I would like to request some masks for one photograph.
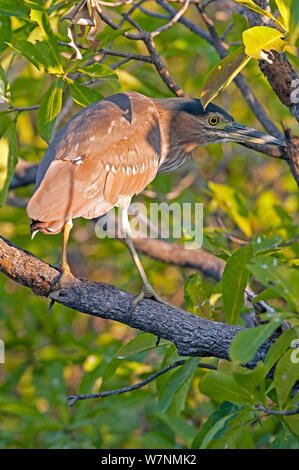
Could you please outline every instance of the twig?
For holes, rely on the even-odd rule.
[[[166,20],[168,20],[172,17],[169,15],[167,15],[160,13],[149,10],[146,8],[142,6],[139,6],[138,9],[142,12],[148,16],[156,18]]]
[[[150,56],[142,55],[133,53],[129,53],[117,51],[113,51],[106,48],[101,48],[100,50],[99,48],[99,53],[104,53],[105,55],[109,55],[114,56],[127,58],[150,63],[152,62],[152,60]]]
[[[176,186],[174,190],[170,191],[166,196],[166,200],[171,200],[176,198],[186,189],[191,186],[197,177],[196,173],[194,171],[190,171],[184,178],[182,178],[178,185],[179,186]]]
[[[257,405],[257,408],[262,411],[266,413],[268,414],[266,415],[271,415],[288,416],[292,416],[298,414],[299,414],[299,407],[293,410],[277,410],[266,408],[261,405]]]
[[[168,23],[162,26],[151,33],[151,37],[153,38],[156,36],[172,27],[175,23],[177,23],[187,10],[189,6],[190,2],[190,0],[185,0],[183,7],[178,11]]]
[[[223,230],[223,234],[227,239],[243,246],[247,244],[247,242],[238,238],[237,238],[228,232],[227,229],[224,224],[220,217],[216,217],[216,219],[220,226]]]
[[[291,130],[286,128],[286,126],[282,123],[285,135],[287,147],[287,159],[286,159],[290,167],[292,173],[297,183],[297,184],[299,188],[299,137],[294,135],[294,134]]]
[[[29,111],[38,109],[40,105],[33,105],[35,106],[23,107],[10,107],[6,110],[2,111],[6,113],[11,112],[18,112]]]
[[[287,242],[282,243],[279,245],[277,245],[281,248],[287,247],[291,245],[295,242],[299,240],[299,234],[297,234],[297,235]]]
[[[151,375],[146,379],[137,383],[132,386],[128,386],[124,387],[114,390],[101,392],[93,394],[82,394],[72,395],[66,398],[69,402],[70,407],[74,406],[78,400],[83,400],[97,398],[104,398],[108,396],[112,396],[128,392],[134,391],[143,387],[163,374],[175,368],[184,364],[187,360],[179,360],[161,369],[157,372]],[[197,367],[212,370],[217,370],[217,367],[210,364],[203,363],[199,363]]]

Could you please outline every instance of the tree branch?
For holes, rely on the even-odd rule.
[[[242,74],[238,74],[234,81],[237,86],[256,117],[268,133],[278,138],[282,139],[283,135],[279,129],[274,124],[268,116],[264,109],[257,99],[252,91],[246,82],[245,78]],[[208,33],[189,20],[183,17],[178,20],[189,29],[212,45],[213,45],[218,54],[221,59],[227,56],[228,52],[228,46],[218,34],[212,21],[204,11],[203,5],[196,4],[210,33]],[[156,0],[157,3],[166,11],[173,15],[176,11],[169,3],[164,0]]]
[[[152,374],[146,379],[135,384],[131,386],[123,387],[118,389],[107,391],[91,394],[82,394],[72,395],[67,398],[71,407],[75,405],[78,400],[83,400],[97,398],[104,398],[108,396],[112,396],[128,392],[134,391],[143,387],[160,376],[172,369],[182,365],[187,361],[185,360],[179,360],[172,363]],[[212,370],[217,370],[217,367],[210,364],[199,363],[197,367]]]
[[[292,98],[292,93],[299,83],[299,77],[285,55],[286,54],[273,50],[271,52],[271,63],[264,60],[259,60],[259,67],[277,96],[284,105],[288,107],[291,113],[299,123],[299,102],[295,102]],[[263,25],[270,26],[269,19],[246,8],[246,14],[250,26],[259,26]],[[269,0],[254,0],[257,5],[264,9],[269,8]]]
[[[74,278],[73,278],[61,287],[59,283],[60,274],[58,270],[37,258],[30,253],[19,248],[0,236],[0,271],[18,283],[29,288],[37,295],[49,298],[68,307],[93,316],[120,322],[139,330],[151,333],[157,336],[171,341],[177,348],[179,355],[186,356],[215,357],[229,360],[229,353],[230,345],[234,338],[242,329],[241,327],[204,319],[179,309],[158,303],[150,299],[145,299],[137,305],[132,314],[132,304],[136,296],[119,289],[112,285]],[[251,368],[255,366],[259,360],[263,360],[274,338],[267,341],[258,351],[255,357],[247,366]]]

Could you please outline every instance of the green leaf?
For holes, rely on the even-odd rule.
[[[51,140],[51,138],[56,119],[61,109],[62,103],[62,94],[64,86],[64,82],[62,78],[57,78],[52,84],[42,99],[40,105],[38,112],[37,121],[38,128],[41,136],[48,144]]]
[[[274,441],[270,444],[270,449],[299,449],[299,442],[297,438],[285,427],[283,427],[283,428],[279,434],[275,437]]]
[[[284,29],[283,24],[276,19],[271,12],[264,10],[260,7],[252,0],[234,0],[238,3],[241,4],[254,11],[257,13],[258,13],[271,19]]]
[[[32,9],[30,15],[32,20],[37,22],[41,29],[49,47],[49,50],[53,61],[53,65],[56,71],[56,73],[61,74],[63,73],[62,61],[60,56],[57,42],[53,31],[51,25],[49,18],[47,14],[44,10],[36,10]]]
[[[241,4],[254,11],[273,20],[275,20],[275,17],[269,12],[265,10],[264,10],[260,7],[252,0],[234,0],[238,3]]]
[[[28,17],[29,9],[24,3],[23,0],[0,0],[0,13],[7,16],[12,16],[21,18]]]
[[[7,76],[5,72],[0,63],[0,105],[8,102],[9,101],[8,92],[9,88],[8,83]]]
[[[280,296],[286,300],[295,311],[299,311],[299,293],[298,289],[299,281],[299,274],[298,270],[289,267],[279,262],[276,258],[268,256],[261,256],[252,259],[250,264],[247,267],[267,288],[268,286]]]
[[[195,371],[200,361],[200,358],[188,358],[186,362],[175,371],[165,383],[159,394],[159,400],[161,411],[165,413],[168,409],[174,395],[183,385]]]
[[[194,273],[186,278],[184,286],[184,297],[188,308],[191,312],[196,314],[202,317],[211,319],[213,315],[213,309],[209,302],[208,297],[206,290],[199,273]]]
[[[265,391],[265,378],[267,373],[265,366],[263,362],[259,361],[255,369],[251,370],[241,366],[237,366],[233,372],[233,376],[235,380],[239,385],[245,389],[254,397],[256,402],[260,402],[265,406],[267,406],[267,403]]]
[[[228,401],[235,403],[247,404],[252,404],[254,397],[251,397],[247,390],[239,386],[234,379],[230,376],[226,374],[217,371],[213,371],[208,373],[201,379],[200,386],[200,391],[206,395],[219,402]]]
[[[69,89],[73,99],[76,103],[84,107],[85,107],[93,103],[102,99],[103,99],[103,95],[102,95],[97,91],[95,89],[89,88],[76,82],[72,82],[74,83],[69,84]]]
[[[157,339],[153,334],[148,333],[144,333],[137,336],[127,343],[119,348],[114,355],[117,358],[124,359],[138,354],[142,352],[150,350],[155,348]],[[165,340],[161,340],[158,346],[161,346],[169,344],[169,341]]]
[[[273,252],[281,248],[278,246],[284,241],[281,237],[277,235],[272,238],[268,238],[262,234],[257,235],[259,236],[254,237],[251,241],[252,244],[254,249],[254,253],[257,254],[265,254]]]
[[[245,47],[245,51],[247,55],[256,59],[262,59],[267,60],[267,56],[264,51],[269,51],[273,49],[277,51],[282,51],[288,43],[284,39],[283,34],[279,31],[275,29],[264,26],[255,26],[244,31],[242,36]]]
[[[298,440],[299,436],[299,415],[297,414],[298,415],[288,416],[284,416],[283,419],[285,423],[291,431],[297,438]]]
[[[282,408],[286,402],[289,394],[293,386],[299,378],[299,368],[297,362],[292,361],[293,348],[284,354],[277,364],[275,371],[274,380],[275,385],[279,403]]]
[[[279,336],[276,340],[271,346],[267,354],[265,361],[265,365],[267,373],[275,364],[279,360],[282,355],[290,346],[293,340],[297,339],[299,337],[299,333],[298,328],[291,328],[285,331],[282,335]]]
[[[96,35],[95,40],[101,41],[101,47],[104,48],[112,42],[118,37],[122,36],[124,32],[128,32],[131,28],[122,29],[118,30],[114,30],[108,25],[106,25],[100,33]]]
[[[289,29],[290,43],[292,44],[298,38],[299,32],[299,4],[298,0],[293,0],[290,11],[290,22]]]
[[[194,449],[199,449],[206,448],[211,441],[218,432],[226,429],[233,418],[239,411],[238,405],[225,401],[219,405],[219,409],[210,415],[207,421],[203,424],[201,426],[199,431],[193,440],[191,448]]]
[[[246,266],[252,257],[253,255],[253,248],[251,243],[240,248],[235,252],[233,254],[226,264],[223,274],[222,282],[223,296],[223,302],[225,317],[227,323],[237,324],[239,317],[239,315],[244,303],[244,291],[248,280],[249,272]]]
[[[77,71],[85,74],[89,76],[94,78],[113,79],[118,79],[118,77],[116,73],[110,68],[106,66],[99,64],[95,63],[95,64],[84,66],[86,67],[81,67],[77,68]]]
[[[189,424],[187,420],[180,417],[171,417],[164,413],[160,413],[156,412],[155,415],[160,421],[171,429],[175,434],[175,435],[180,437],[188,448],[190,447],[195,436],[196,432],[195,428]]]
[[[11,22],[10,18],[3,15],[1,15],[0,18],[1,27],[0,30],[0,53],[4,51],[7,47],[7,43],[9,43],[11,39]]]
[[[189,392],[192,385],[193,377],[193,375],[190,375],[181,387],[175,392],[173,396],[170,404],[167,410],[167,414],[170,416],[180,416],[183,411],[185,410],[186,406],[186,400]]]
[[[289,30],[290,18],[290,10],[291,0],[275,0],[281,16],[283,20],[283,24],[287,32]]]
[[[227,185],[221,184],[217,184],[213,182],[208,183],[210,189],[213,191],[213,195],[214,199],[223,210],[227,213],[229,217],[233,219],[246,236],[250,237],[252,233],[250,221],[245,199],[242,196],[239,191],[232,187]]]
[[[247,363],[253,358],[260,347],[275,330],[280,326],[281,322],[272,321],[266,324],[244,330],[239,333],[234,339],[231,345],[230,350],[230,356],[233,361],[237,361],[243,364]]]
[[[17,147],[16,126],[14,121],[8,127],[4,133],[0,140],[0,206],[2,206],[5,202],[10,183],[13,176],[15,167],[17,162]]]
[[[42,70],[41,65],[39,61],[39,57],[37,58],[36,50],[33,43],[30,42],[25,40],[20,39],[16,39],[13,43],[8,43],[9,46],[18,52],[30,61],[38,70]]]
[[[232,52],[226,57],[218,62],[212,69],[208,74],[204,84],[203,90],[200,96],[204,110],[208,104],[218,95],[220,91],[224,90],[247,64],[251,58],[245,54],[243,45],[241,47],[236,50]]]
[[[15,39],[12,43],[8,43],[9,46],[18,52],[30,61],[37,69],[41,71],[45,71],[51,73],[57,73],[57,67],[52,65],[52,60],[47,42],[43,41],[37,41],[34,44],[29,41],[21,39]]]

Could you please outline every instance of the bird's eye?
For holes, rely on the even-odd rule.
[[[219,123],[219,119],[218,116],[211,116],[208,120],[209,124],[213,126],[217,125]]]

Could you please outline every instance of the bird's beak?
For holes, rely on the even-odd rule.
[[[224,128],[224,130],[228,133],[229,137],[232,141],[239,142],[246,142],[260,144],[268,144],[280,146],[286,145],[282,141],[270,135],[265,134],[253,128],[250,128],[241,124],[237,122],[234,122]]]

